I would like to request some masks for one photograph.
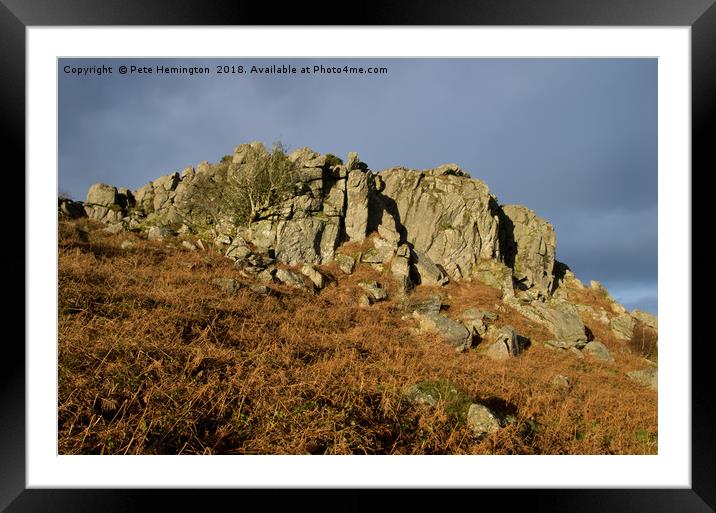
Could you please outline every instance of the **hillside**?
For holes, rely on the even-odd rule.
[[[239,224],[233,215],[241,207],[220,198],[206,203],[207,191],[231,191],[231,176],[246,176],[269,151],[256,145],[243,145],[216,164],[204,163],[160,178],[134,192],[99,183],[91,186],[86,202],[59,201],[59,442],[61,454],[365,454],[648,454],[657,453],[656,318],[641,312],[626,312],[598,282],[585,287],[556,256],[556,236],[551,225],[524,206],[499,204],[486,185],[452,163],[432,170],[391,169],[376,173],[351,153],[346,162],[302,148],[277,162],[292,173],[291,184],[263,205],[252,204]],[[213,207],[230,204],[228,212]]]

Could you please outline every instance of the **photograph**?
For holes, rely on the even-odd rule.
[[[59,57],[57,65],[57,454],[61,455],[659,455],[658,269],[659,59],[650,57],[183,58]]]

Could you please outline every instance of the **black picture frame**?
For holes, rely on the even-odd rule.
[[[716,260],[716,250],[709,247],[708,238],[693,235],[707,233],[710,216],[706,213],[712,189],[703,181],[716,166],[716,151],[708,134],[713,133],[716,104],[716,7],[713,0],[490,0],[486,1],[448,0],[437,2],[403,0],[386,3],[367,1],[347,7],[355,10],[347,19],[357,25],[424,25],[691,26],[692,63],[692,270],[709,269]],[[332,6],[298,3],[277,7],[269,3],[243,2],[104,0],[0,0],[0,103],[3,155],[12,159],[2,178],[15,182],[4,200],[8,212],[25,215],[25,175],[25,31],[28,26],[122,25],[342,25],[342,18]],[[371,509],[397,497],[403,510],[426,504],[435,491],[413,490],[388,496],[381,490],[218,490],[133,490],[25,489],[25,352],[17,337],[6,336],[0,376],[2,403],[0,410],[0,508],[8,512],[123,511],[166,510],[211,510],[218,499],[233,508],[248,507],[256,500],[278,507],[330,511]],[[459,508],[465,500],[479,506],[497,500],[500,509],[563,512],[709,512],[716,508],[716,413],[709,380],[712,365],[709,356],[710,343],[703,330],[710,302],[703,287],[692,287],[692,489],[593,489],[449,490],[449,502]],[[24,341],[25,295],[25,244],[25,224],[14,223],[4,228],[4,239],[14,242],[0,254],[6,280],[12,284],[3,313],[5,327],[18,326]]]

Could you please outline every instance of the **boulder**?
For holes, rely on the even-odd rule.
[[[91,185],[88,191],[86,199],[86,204],[93,206],[100,206],[109,207],[114,205],[118,205],[117,197],[118,193],[117,189],[113,186],[101,183],[96,183]]]
[[[350,256],[342,254],[336,254],[335,260],[339,267],[343,273],[348,275],[352,274],[355,266],[355,259]]]
[[[309,279],[313,284],[314,288],[319,290],[323,288],[325,284],[325,280],[323,275],[316,269],[312,266],[307,264],[301,267],[301,273]]]
[[[295,288],[304,288],[305,284],[302,276],[301,275],[286,269],[280,268],[275,270],[275,278],[284,284],[291,286]]]
[[[496,320],[497,316],[493,313],[480,310],[476,308],[470,308],[463,311],[458,317],[461,322],[470,330],[474,337],[481,339],[486,336],[488,329],[487,323]]]
[[[377,301],[382,301],[388,297],[387,293],[377,281],[373,280],[362,280],[357,283],[369,296],[372,300]]]
[[[582,351],[587,354],[596,359],[609,363],[614,363],[614,359],[606,346],[602,342],[594,340],[585,345]]]
[[[373,248],[370,249],[361,254],[361,262],[372,264],[381,264],[389,261],[393,256],[397,250],[397,246],[390,242],[382,238],[375,238],[373,241]]]
[[[424,253],[420,251],[415,251],[415,268],[420,281],[418,282],[422,285],[443,285],[449,282],[449,279],[446,273],[439,267]]]
[[[197,247],[191,242],[187,240],[183,240],[185,241],[182,241],[182,247],[183,247],[189,251],[196,251],[197,249]]]
[[[251,284],[250,286],[249,284],[249,289],[255,293],[261,295],[266,295],[270,293],[270,289],[267,286],[259,284]]]
[[[276,272],[276,269],[273,265],[262,270],[256,274],[256,279],[261,282],[266,283],[273,283]],[[304,286],[302,282],[300,286]],[[288,283],[291,284],[293,283]]]
[[[464,418],[471,403],[469,396],[462,390],[449,380],[435,380],[433,381],[425,381],[412,385],[406,390],[405,395],[409,402],[416,405],[426,406],[434,408],[442,404],[446,412],[459,418]]]
[[[629,314],[622,314],[612,319],[609,326],[613,334],[618,338],[622,340],[628,340],[632,338],[636,324],[636,320]]]
[[[236,261],[246,259],[252,253],[250,248],[247,242],[242,237],[238,236],[233,238],[230,243],[225,252],[225,256],[232,259]]]
[[[425,297],[417,299],[411,299],[408,307],[413,313],[418,315],[437,314],[439,313],[443,302],[442,297],[438,294],[431,294]]]
[[[464,351],[470,348],[472,341],[472,336],[468,329],[462,324],[442,314],[436,313],[429,313],[423,314],[413,313],[419,319],[419,328],[420,332],[425,333],[431,332],[436,334],[445,340],[458,351]]]
[[[481,404],[474,403],[469,406],[467,413],[467,425],[474,435],[479,437],[497,432],[501,427],[501,423],[496,413],[495,413],[486,406]]]
[[[391,273],[398,283],[401,291],[406,292],[410,290],[413,286],[410,274],[410,270],[411,268],[409,258],[404,256],[397,255],[393,257],[391,264]]]
[[[148,231],[147,236],[148,240],[156,241],[160,241],[172,235],[172,231],[169,228],[161,226],[152,226]]]
[[[571,388],[571,380],[567,377],[560,374],[556,374],[552,380],[552,383],[555,387],[563,389],[567,389]]]
[[[242,287],[241,283],[236,280],[231,278],[222,277],[220,278],[216,278],[212,281],[223,291],[228,294],[234,294]]]
[[[487,356],[496,360],[502,360],[519,355],[520,349],[517,334],[512,326],[507,325],[499,328],[491,327],[487,330],[486,338],[492,342],[482,351]]]
[[[580,348],[587,344],[587,339],[586,330],[576,308],[572,304],[560,302],[552,307],[547,305],[534,303],[528,306],[516,307],[521,313],[547,327],[554,335],[554,341],[547,342],[556,347],[565,348],[575,347]]]
[[[84,208],[86,215],[90,218],[102,222],[119,222],[125,215],[125,211],[120,204],[118,192],[115,187],[101,183],[96,183],[91,185],[88,191]]]
[[[104,232],[112,234],[116,234],[120,233],[126,229],[125,225],[121,222],[117,222],[119,223],[113,223],[103,229]]]
[[[69,219],[76,219],[84,217],[87,215],[83,203],[78,201],[74,201],[70,199],[58,199],[58,216],[62,218]]]

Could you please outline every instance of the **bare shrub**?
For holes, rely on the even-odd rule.
[[[197,173],[192,182],[193,191],[183,208],[188,214],[186,222],[200,232],[210,227],[215,228],[226,222],[236,226],[244,226],[256,219],[261,211],[277,204],[293,193],[298,175],[298,165],[288,158],[283,142],[275,142],[270,150],[259,144],[247,146],[244,151],[248,152],[241,164],[234,164],[227,155],[218,163],[213,165],[211,173]]]

